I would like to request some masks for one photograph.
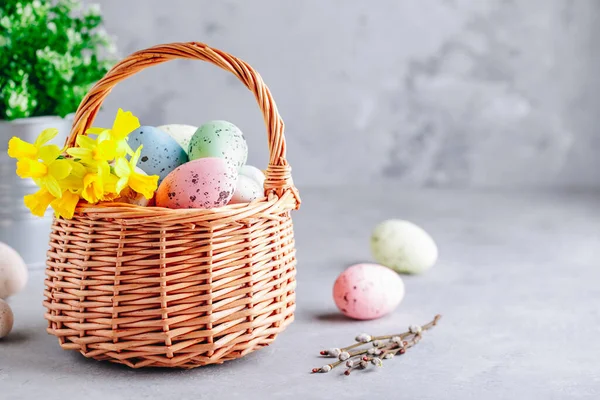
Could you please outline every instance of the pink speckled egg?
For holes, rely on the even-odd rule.
[[[333,288],[334,301],[342,313],[351,318],[362,320],[367,320],[381,317],[393,311],[400,303],[404,296],[404,283],[398,274],[391,269],[375,264],[356,264],[345,270],[337,279]]]
[[[175,209],[188,208],[201,208],[205,209],[225,206],[230,200],[235,190],[238,174],[236,169],[221,158],[201,158],[187,163],[180,166],[167,175],[158,188],[156,195],[156,206]]]

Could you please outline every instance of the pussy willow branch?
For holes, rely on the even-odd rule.
[[[347,369],[344,374],[349,375],[352,370],[357,369],[366,369],[370,363],[377,366],[382,366],[382,359],[388,359],[398,354],[404,354],[406,350],[412,347],[418,343],[422,337],[422,333],[436,326],[442,315],[436,315],[432,321],[422,326],[411,325],[408,331],[403,333],[373,337],[367,334],[358,335],[356,338],[357,343],[341,348],[335,348],[321,351],[320,354],[327,357],[338,358],[338,360],[319,368],[313,368],[312,372],[315,373],[319,372],[324,373],[328,372],[346,362]],[[371,347],[359,350],[352,351],[348,351],[364,345],[372,344]]]
[[[416,345],[422,337],[420,333],[414,335],[412,339],[404,342],[402,347],[396,345],[395,349],[391,346],[379,356],[373,357],[366,356],[361,358],[359,362],[346,363],[347,367],[348,367],[344,373],[347,377],[353,370],[358,369],[364,369],[368,368],[369,364],[379,367],[383,366],[383,361],[392,358],[397,354],[403,355],[408,349]]]

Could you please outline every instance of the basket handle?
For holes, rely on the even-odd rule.
[[[284,124],[279,114],[274,100],[269,90],[259,74],[250,65],[238,58],[200,42],[188,42],[158,45],[151,48],[135,52],[118,63],[99,81],[95,84],[82,101],[75,115],[71,133],[66,142],[67,147],[74,147],[78,136],[84,134],[92,124],[104,100],[112,90],[116,84],[134,74],[148,67],[175,59],[193,59],[207,61],[219,67],[232,73],[253,92],[263,115],[267,131],[270,159],[266,174],[265,187],[265,195],[273,191],[280,197],[286,189],[291,189],[299,206],[300,200],[291,177],[291,168],[286,159],[286,143],[284,133]]]

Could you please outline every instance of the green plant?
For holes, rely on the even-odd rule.
[[[34,116],[57,115],[62,117],[74,111],[93,83],[101,78],[108,70],[113,63],[114,51],[113,43],[101,27],[102,19],[97,4],[84,8],[78,0],[1,0],[0,5],[0,118],[9,120]]]

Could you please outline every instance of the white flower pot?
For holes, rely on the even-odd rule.
[[[31,143],[35,141],[41,131],[48,128],[58,128],[59,134],[51,143],[62,147],[71,128],[72,122],[72,115],[65,118],[55,117],[41,117],[27,118],[10,121],[0,121],[0,242],[4,242],[15,249],[23,258],[30,268],[39,268],[44,266],[48,247],[50,227],[52,219],[52,214],[50,209],[43,218],[33,216],[23,203],[23,197],[27,194],[34,193],[38,188],[30,179],[20,179],[16,174],[16,161],[7,156],[8,141],[14,136]]]

